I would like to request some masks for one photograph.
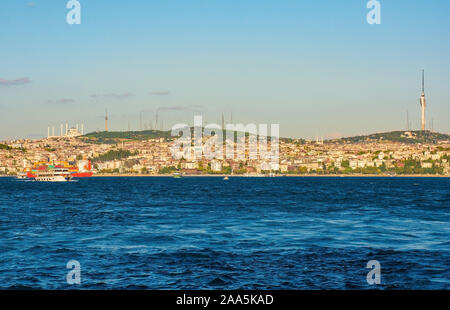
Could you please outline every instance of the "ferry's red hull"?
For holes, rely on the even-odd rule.
[[[73,173],[72,176],[76,178],[79,178],[92,177],[93,173],[94,172],[76,172],[78,173]]]

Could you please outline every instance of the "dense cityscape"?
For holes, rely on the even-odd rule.
[[[16,175],[31,168],[35,163],[63,161],[74,162],[91,160],[94,175],[169,175],[175,173],[186,175],[212,175],[216,174],[257,176],[264,175],[450,175],[449,157],[450,153],[450,140],[448,135],[433,133],[429,131],[405,131],[367,136],[329,140],[279,139],[279,162],[275,164],[264,159],[249,159],[248,148],[236,154],[236,159],[215,158],[210,160],[205,158],[201,160],[175,159],[170,150],[174,140],[167,131],[151,131],[149,135],[142,134],[136,138],[125,132],[102,132],[83,135],[75,129],[71,129],[67,135],[35,140],[28,139],[3,141],[0,145],[0,175]],[[149,132],[133,132],[137,134]],[[106,133],[109,138],[104,139]]]

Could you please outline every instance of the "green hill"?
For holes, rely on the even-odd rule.
[[[367,142],[386,141],[415,144],[420,143],[429,143],[433,144],[437,143],[441,141],[450,141],[450,135],[435,132],[427,131],[391,131],[393,132],[377,133],[364,136],[359,136],[349,137],[332,140],[333,142],[344,143],[358,143]]]
[[[172,138],[170,131],[148,130],[143,131],[114,131],[92,132],[80,137],[83,141],[90,143],[97,143],[114,144],[122,141],[131,140],[145,140],[163,138]]]
[[[0,150],[11,150],[11,146],[10,148],[9,146],[4,144],[0,144]]]
[[[326,143],[358,143],[384,141],[415,144],[420,143],[426,143],[435,144],[441,141],[450,141],[450,135],[435,132],[425,131],[391,131],[393,132],[378,133],[362,136],[347,137],[328,141]],[[175,138],[171,136],[171,131],[149,130],[143,131],[124,131],[92,132],[80,137],[84,141],[90,143],[96,143],[115,144],[124,141],[134,141],[164,138],[168,139]],[[306,141],[302,139],[280,138],[281,141],[288,142],[296,142],[302,144]],[[194,131],[192,127],[190,131]]]
[[[134,141],[154,139],[163,138],[169,139],[176,138],[171,135],[171,131],[149,130],[143,131],[124,131],[92,132],[80,137],[79,138],[86,142],[90,143],[107,144],[114,144],[118,143],[122,141]],[[280,138],[280,140],[287,142],[291,142],[295,139],[285,138]],[[304,143],[304,139],[297,139],[303,143]],[[227,132],[223,131],[223,135],[225,136]],[[193,128],[191,128],[191,132],[193,133]],[[235,136],[238,134],[235,132]],[[270,136],[268,140],[270,142]],[[248,135],[248,133],[245,134]]]

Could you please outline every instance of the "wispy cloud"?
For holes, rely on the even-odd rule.
[[[189,107],[196,109],[202,109],[205,107],[202,105],[192,105]]]
[[[162,96],[169,95],[170,93],[170,91],[168,90],[162,90],[158,91],[152,91],[148,94],[152,95],[157,96]]]
[[[133,96],[133,94],[129,92],[125,92],[127,93],[114,93],[106,94],[105,96],[107,97],[116,99],[121,100],[129,98]]]
[[[0,78],[0,86],[12,86],[23,85],[31,83],[31,80],[27,77],[23,77],[13,80],[8,80]]]
[[[162,106],[164,107],[160,107],[159,106],[158,111],[164,111],[162,110],[171,111],[181,111],[189,109],[187,108],[189,107],[181,106]]]
[[[101,95],[95,94],[91,95],[90,98],[93,99],[97,99],[101,97],[105,97],[114,99],[121,100],[127,99],[133,96],[134,96],[134,94],[130,92],[126,92],[124,93],[110,93]]]
[[[52,104],[63,104],[74,103],[75,101],[74,99],[66,98],[60,98],[62,99],[54,100],[47,100],[47,103]]]
[[[34,2],[27,2],[26,5],[28,7],[35,7],[36,5],[36,3]]]
[[[187,111],[191,110],[192,111],[197,112],[198,110],[203,108],[203,106],[199,105],[182,106],[176,105],[172,105],[174,106],[163,106],[158,108],[157,110],[160,111]]]

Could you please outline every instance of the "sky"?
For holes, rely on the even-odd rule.
[[[38,138],[47,136],[47,126],[54,126],[57,134],[61,123],[84,124],[85,132],[104,130],[105,110],[109,111],[109,130],[137,130],[156,126],[156,112],[158,116],[158,127],[168,130],[177,123],[193,124],[193,115],[203,115],[204,123],[219,122],[223,112],[226,122],[280,124],[280,136],[314,139],[317,135],[329,138],[407,129],[407,113],[413,130],[420,127],[421,70],[426,69],[427,122],[438,132],[450,133],[450,0],[381,0],[381,25],[367,24],[367,0],[131,0],[125,1],[81,0],[81,24],[68,25],[66,21],[67,0],[0,0],[0,140],[19,138]]]

